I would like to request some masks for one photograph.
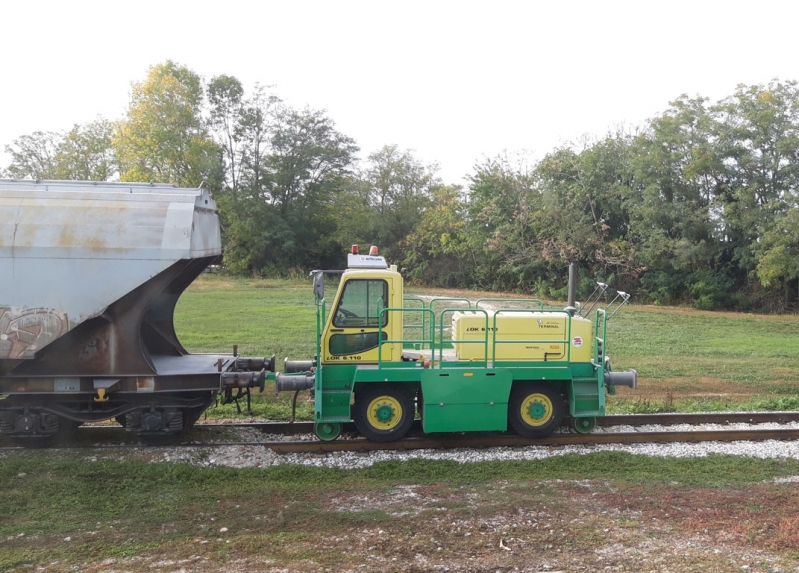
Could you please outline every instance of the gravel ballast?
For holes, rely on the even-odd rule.
[[[768,440],[726,442],[607,444],[563,446],[530,446],[519,448],[504,447],[471,449],[352,452],[289,454],[280,455],[265,447],[253,445],[161,447],[153,448],[144,446],[127,450],[110,450],[86,456],[88,460],[113,457],[114,459],[143,458],[153,463],[186,463],[204,467],[223,466],[237,468],[267,467],[285,464],[346,469],[356,469],[368,467],[378,462],[426,459],[452,461],[459,463],[536,460],[554,456],[583,455],[604,451],[625,452],[636,455],[679,458],[700,457],[716,454],[768,459],[790,458],[799,460],[799,441]],[[597,429],[596,433],[699,431],[730,429],[760,429],[799,428],[799,422],[784,424],[773,423],[750,425],[746,424],[658,426],[618,426]],[[313,440],[313,435],[279,436],[266,435],[254,429],[240,428],[235,431],[242,442],[252,441]],[[10,453],[0,453],[1,459]]]
[[[493,461],[539,460],[549,457],[573,454],[582,455],[605,451],[624,452],[636,455],[683,458],[688,457],[702,457],[714,454],[759,458],[786,458],[799,459],[799,442],[790,441],[769,440],[753,442],[749,441],[649,444],[614,444],[562,446],[530,446],[522,448],[503,447],[475,449],[351,452],[338,452],[322,454],[291,454],[279,455],[268,449],[255,446],[231,446],[220,448],[205,447],[141,449],[150,452],[148,458],[154,462],[183,462],[201,466],[264,467],[287,464],[345,469],[357,469],[367,467],[379,462],[425,459],[471,463]],[[742,424],[687,426],[655,426],[635,427],[620,426],[597,430],[604,433],[706,430],[799,428],[799,423],[780,424],[770,423],[753,425]],[[271,439],[255,430],[242,429],[240,434],[243,441]],[[309,435],[270,438],[290,440],[309,439]]]

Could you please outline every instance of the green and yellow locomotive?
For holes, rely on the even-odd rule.
[[[575,430],[589,433],[595,426],[597,416],[605,415],[605,396],[619,386],[636,387],[636,371],[612,372],[605,347],[607,319],[630,298],[624,293],[617,294],[614,310],[586,305],[581,313],[572,305],[562,310],[546,310],[540,300],[481,299],[473,303],[466,299],[404,297],[402,274],[372,248],[369,255],[360,255],[354,245],[346,271],[313,271],[317,312],[317,356],[315,361],[286,361],[286,373],[272,374],[278,391],[313,389],[315,400],[315,425],[318,438],[331,441],[340,435],[342,424],[353,421],[361,434],[374,441],[394,441],[405,436],[418,412],[424,433],[445,432],[507,431],[510,427],[522,436],[541,437],[551,434],[568,415]],[[330,306],[324,295],[325,275],[341,274],[339,286]],[[592,298],[599,299],[607,287],[601,283]]]

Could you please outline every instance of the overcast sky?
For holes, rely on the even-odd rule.
[[[74,0],[66,1],[4,0],[0,3],[0,152],[18,136],[38,131],[62,131],[97,118],[120,119],[128,106],[132,82],[143,81],[150,66],[172,59],[209,80],[220,73],[238,77],[248,90],[257,82],[269,86],[290,106],[325,109],[341,131],[356,140],[364,156],[388,143],[412,150],[425,163],[437,162],[445,182],[460,183],[483,158],[526,150],[538,159],[557,146],[580,140],[584,135],[600,137],[620,125],[633,127],[666,110],[669,102],[682,94],[706,96],[713,102],[733,94],[736,86],[799,79],[799,3],[792,1],[612,1],[479,1],[475,0],[267,1]],[[0,153],[0,166],[8,165],[8,155]]]

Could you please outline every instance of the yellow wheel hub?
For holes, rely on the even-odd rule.
[[[552,402],[548,396],[540,393],[535,393],[527,396],[521,404],[521,418],[527,425],[536,427],[544,425],[550,421],[553,415],[554,410]]]
[[[377,397],[370,402],[367,411],[367,422],[374,428],[380,430],[390,430],[396,427],[401,421],[403,412],[401,403],[392,396],[386,395]]]

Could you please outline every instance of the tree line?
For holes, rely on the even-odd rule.
[[[445,183],[437,175],[437,166],[423,164],[411,152],[388,144],[359,161],[356,141],[339,131],[324,111],[289,107],[265,85],[246,93],[239,79],[221,74],[207,82],[187,67],[169,61],[152,67],[143,81],[134,83],[126,116],[113,122],[101,118],[63,133],[41,132],[21,136],[5,148],[12,160],[1,175],[14,178],[152,181],[210,188],[217,200],[223,232],[225,266],[231,273],[263,275],[342,267],[349,244],[378,245],[391,261],[407,268],[410,279],[424,285],[513,291],[564,300],[568,262],[578,262],[580,273],[579,297],[586,297],[596,279],[634,294],[634,300],[657,304],[690,304],[698,308],[784,311],[796,308],[799,295],[799,91],[795,81],[738,87],[732,95],[712,104],[707,98],[683,96],[670,103],[666,110],[633,131],[622,129],[552,150],[538,161],[521,154],[500,156],[476,163],[465,187]]]

